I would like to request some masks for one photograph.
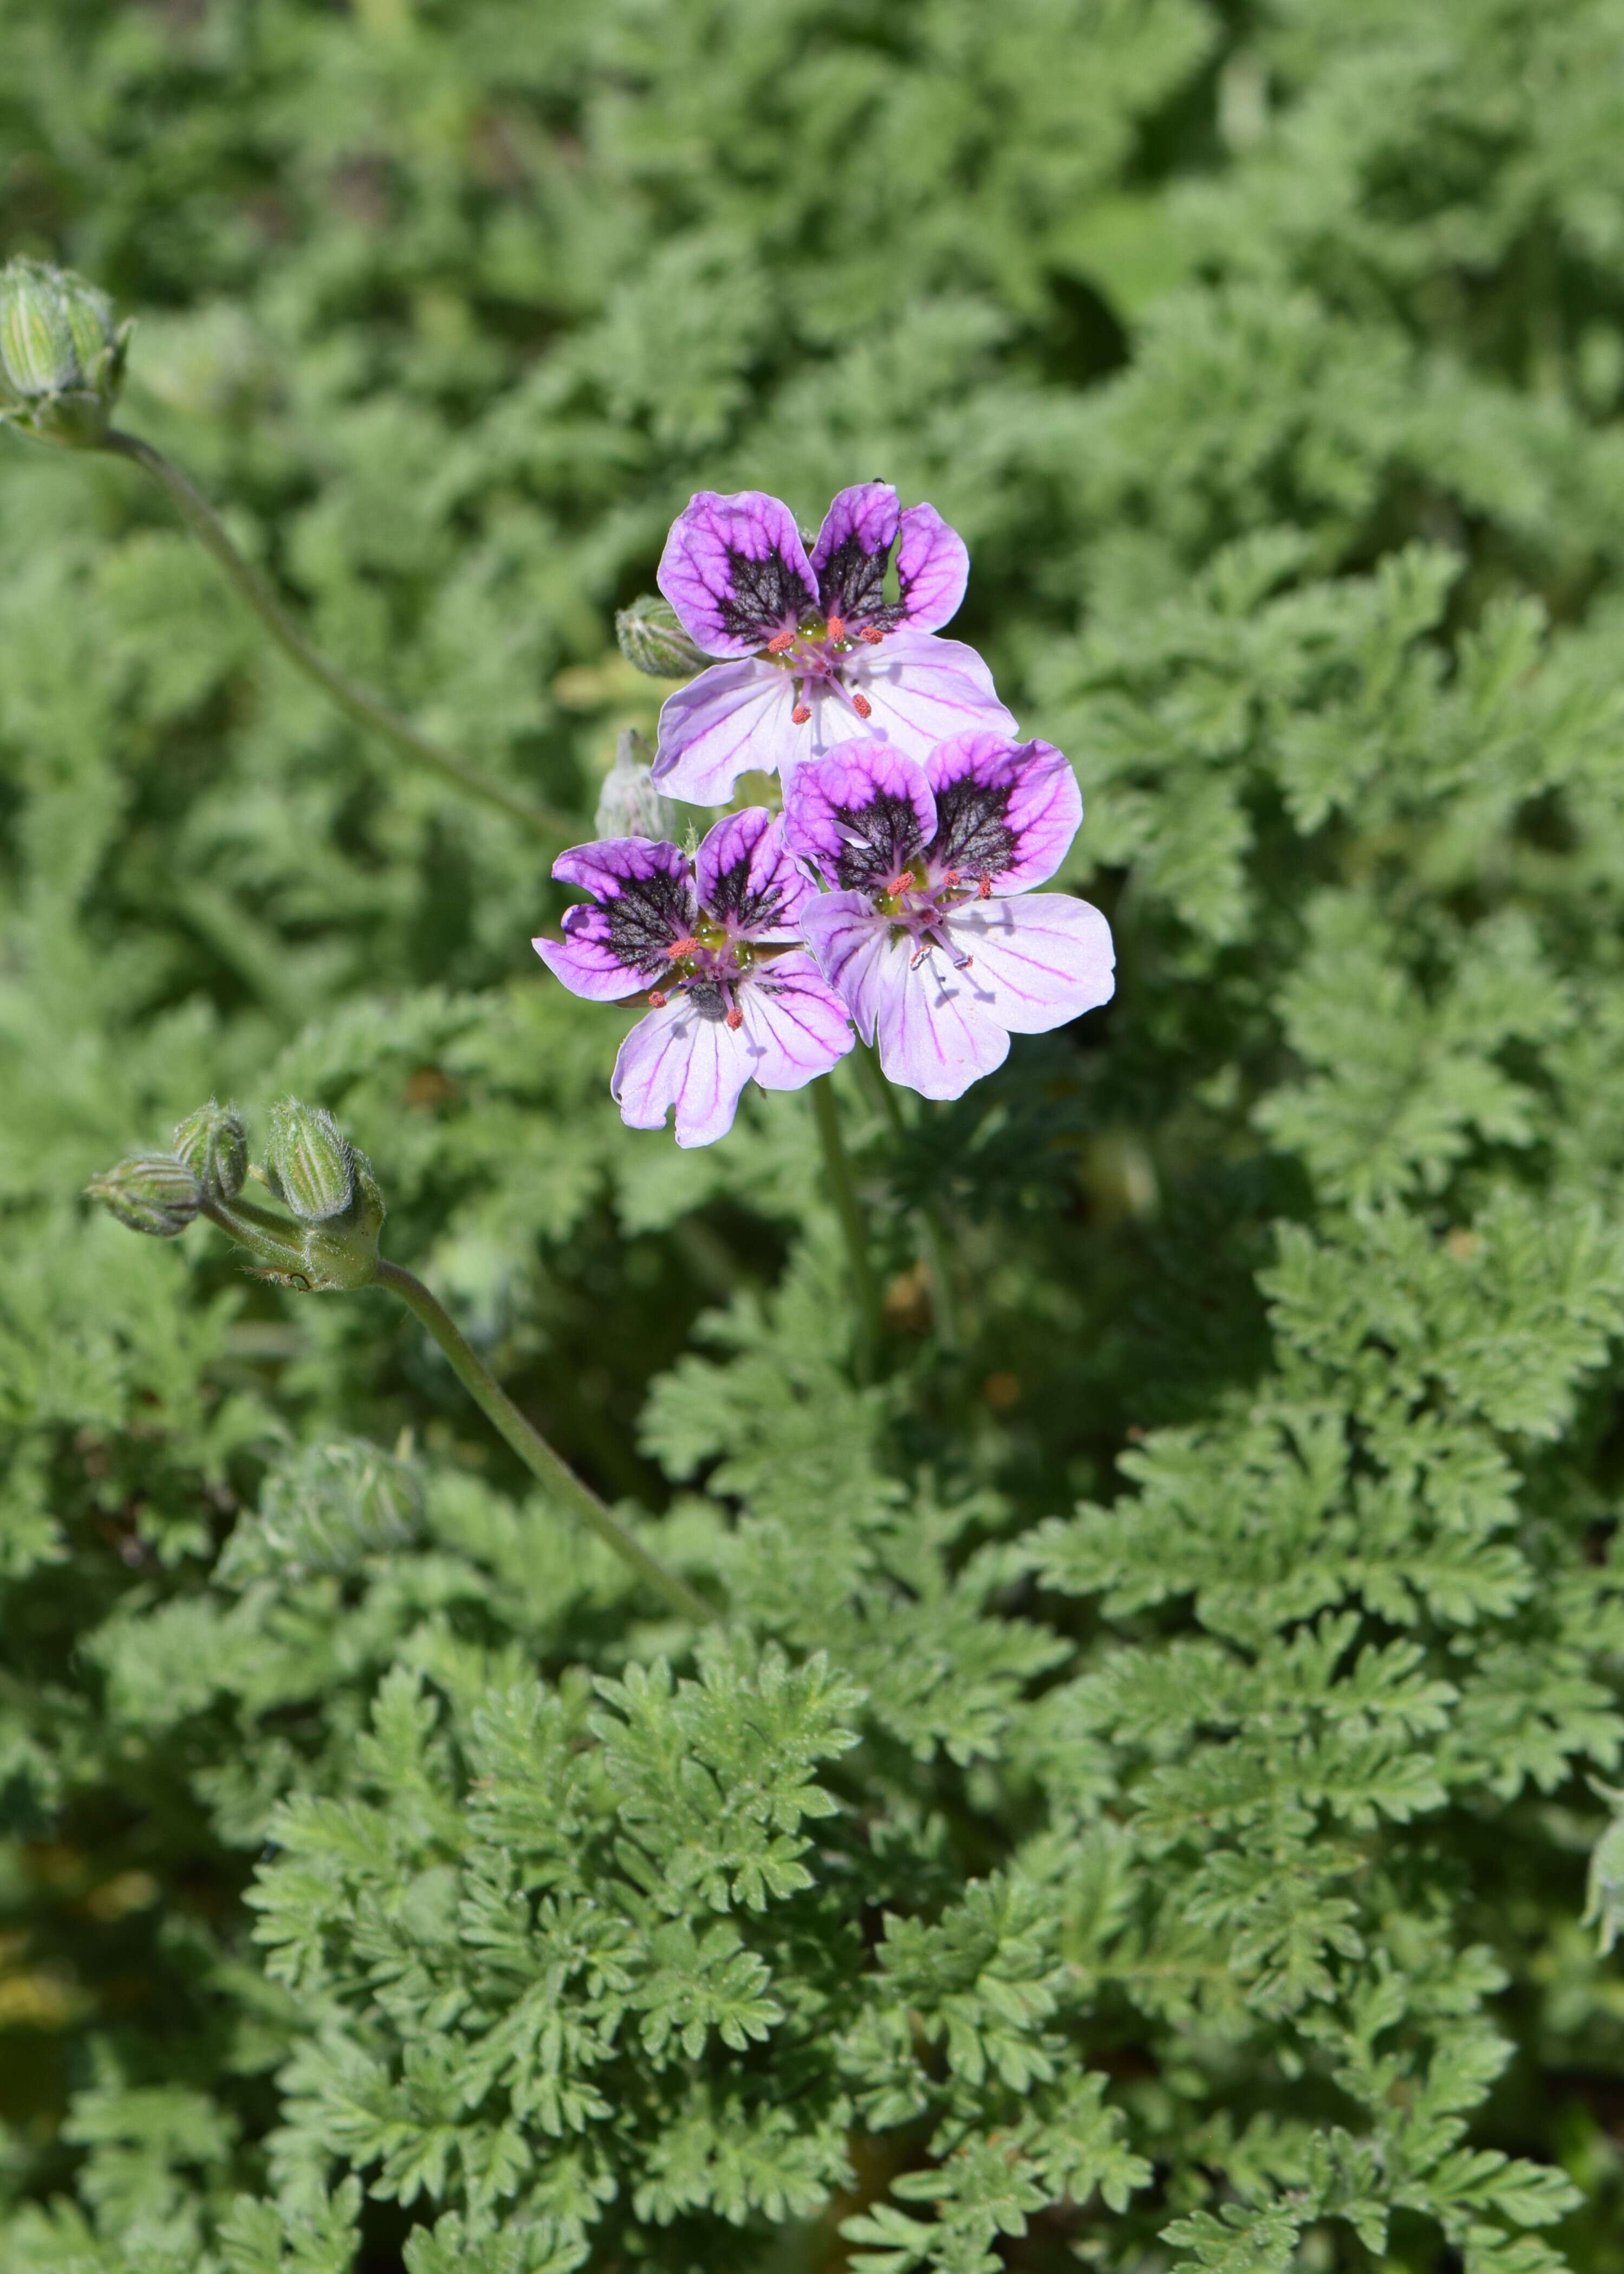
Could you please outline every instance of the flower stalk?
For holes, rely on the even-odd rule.
[[[145,440],[123,429],[109,428],[101,447],[139,465],[169,496],[192,532],[211,554],[241,599],[254,611],[280,650],[353,721],[386,739],[405,757],[550,843],[578,834],[578,823],[495,779],[460,754],[444,749],[321,655],[292,620],[260,572],[239,552],[208,501],[179,468]]]
[[[880,1342],[882,1317],[879,1292],[869,1257],[866,1228],[830,1079],[823,1075],[809,1086],[828,1186],[845,1241],[857,1318],[857,1356],[859,1376],[867,1380],[873,1373]]]
[[[495,1428],[543,1487],[570,1507],[590,1529],[685,1617],[703,1624],[716,1618],[715,1608],[682,1578],[667,1569],[573,1471],[506,1395],[431,1290],[409,1271],[380,1259],[374,1283],[396,1296],[431,1333],[460,1381]]]

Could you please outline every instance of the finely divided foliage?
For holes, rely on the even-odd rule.
[[[130,467],[0,434],[0,2262],[26,2274],[553,2274],[580,2267],[1046,2274],[1066,2266],[1615,2274],[1620,1868],[1624,1269],[1623,191],[1618,0],[1289,0],[1243,12],[1189,0],[823,1],[119,7],[0,11],[0,240],[76,261],[133,309],[129,418],[186,459],[325,642],[505,780],[586,819],[624,731],[656,739],[662,687],[619,661],[610,633],[694,497],[787,501],[771,584],[704,674],[748,674],[809,738],[899,642],[982,651],[1007,712],[943,728],[879,802],[840,788],[803,825],[848,816],[819,900],[896,887],[901,931],[1085,894],[1109,916],[1120,964],[1111,1008],[1034,1034],[957,1101],[883,1108],[855,1050],[832,1073],[887,1313],[883,1365],[863,1374],[806,1098],[744,1083],[731,1136],[692,1149],[625,1126],[603,1081],[613,1013],[514,953],[529,931],[682,978],[730,988],[800,948],[731,940],[768,915],[727,859],[701,894],[681,824],[651,868],[718,936],[598,923],[611,880],[548,886],[532,843],[371,744],[283,670]],[[387,1192],[392,1252],[430,1276],[517,1400],[727,1616],[701,1644],[509,1462],[417,1334],[369,1293],[319,1301],[242,1280],[207,1225],[139,1239],[70,1195],[211,1096],[330,1107]],[[1008,888],[1024,784],[924,771],[956,734],[1066,751],[1088,809],[1057,870]],[[974,559],[964,608],[919,627],[904,521],[929,498]],[[740,678],[682,714],[728,774]],[[951,1319],[920,1254],[927,1216],[943,1227]]]

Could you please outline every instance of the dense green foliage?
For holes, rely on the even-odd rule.
[[[611,630],[693,487],[765,486],[814,518],[837,486],[877,475],[939,505],[973,547],[966,614],[1023,725],[1072,754],[1089,809],[1066,876],[1111,913],[1122,961],[1115,1005],[894,1132],[839,1073],[892,1322],[882,1377],[864,1387],[806,1098],[759,1098],[708,1152],[621,1129],[605,1091],[616,1020],[547,981],[525,943],[564,904],[536,844],[367,742],[291,675],[133,468],[0,435],[0,2256],[10,2274],[564,2274],[567,2269],[1059,2268],[1619,2270],[1624,2063],[1618,1834],[1585,1873],[1624,1760],[1624,4],[1612,0],[17,0],[0,14],[0,248],[71,260],[137,312],[126,419],[186,463],[330,649],[504,778],[587,818],[621,726],[650,727],[659,690],[620,661]],[[340,1112],[389,1194],[388,1252],[430,1277],[515,1397],[730,1614],[700,1647],[509,1463],[417,1327],[377,1293],[304,1299],[244,1281],[207,1224],[166,1246],[88,1210],[82,1181],[216,1091],[257,1114],[290,1089]],[[953,1226],[966,1339],[946,1348],[913,1255],[921,1195]]]

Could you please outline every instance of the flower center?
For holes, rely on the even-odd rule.
[[[669,970],[661,985],[650,991],[647,998],[653,1007],[663,1007],[674,990],[688,993],[703,1013],[719,1017],[734,1028],[743,1019],[736,1000],[737,989],[758,959],[756,943],[731,932],[724,922],[709,911],[702,910],[692,931],[674,937],[664,950]]]
[[[875,895],[876,909],[891,922],[892,941],[908,940],[915,949],[912,960],[916,966],[939,947],[957,970],[969,968],[974,958],[955,944],[948,928],[950,915],[962,906],[990,897],[990,879],[986,877],[966,877],[951,867],[931,877],[928,870],[917,867],[903,870],[884,883]]]

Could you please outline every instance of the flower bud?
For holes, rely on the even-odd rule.
[[[342,1216],[309,1223],[304,1234],[303,1249],[307,1275],[314,1290],[327,1291],[357,1288],[369,1284],[376,1275],[378,1264],[378,1236],[387,1213],[383,1196],[366,1156],[352,1146],[349,1149],[354,1180],[352,1201]]]
[[[173,1238],[184,1230],[197,1214],[204,1195],[190,1167],[172,1155],[144,1154],[129,1157],[112,1169],[91,1179],[86,1187],[87,1194],[107,1207],[121,1224],[134,1231],[162,1238]]]
[[[19,257],[0,269],[0,422],[10,422],[39,439],[71,447],[96,448],[102,445],[123,373],[131,324],[118,321],[109,297],[75,274]]]
[[[273,1105],[265,1165],[274,1192],[291,1211],[306,1223],[319,1223],[341,1216],[350,1209],[356,1189],[356,1156],[327,1110],[310,1107],[294,1098]]]
[[[670,604],[657,596],[643,595],[628,607],[616,614],[616,635],[622,654],[639,671],[654,677],[685,678],[706,667],[711,660],[688,636]]]
[[[598,838],[638,837],[658,841],[672,840],[677,824],[676,807],[654,787],[648,744],[633,729],[620,734],[614,764],[605,779],[597,807],[594,826]]]
[[[241,1191],[247,1168],[246,1133],[243,1118],[235,1107],[220,1105],[214,1098],[177,1125],[173,1134],[177,1155],[194,1174],[209,1199],[229,1199]]]

